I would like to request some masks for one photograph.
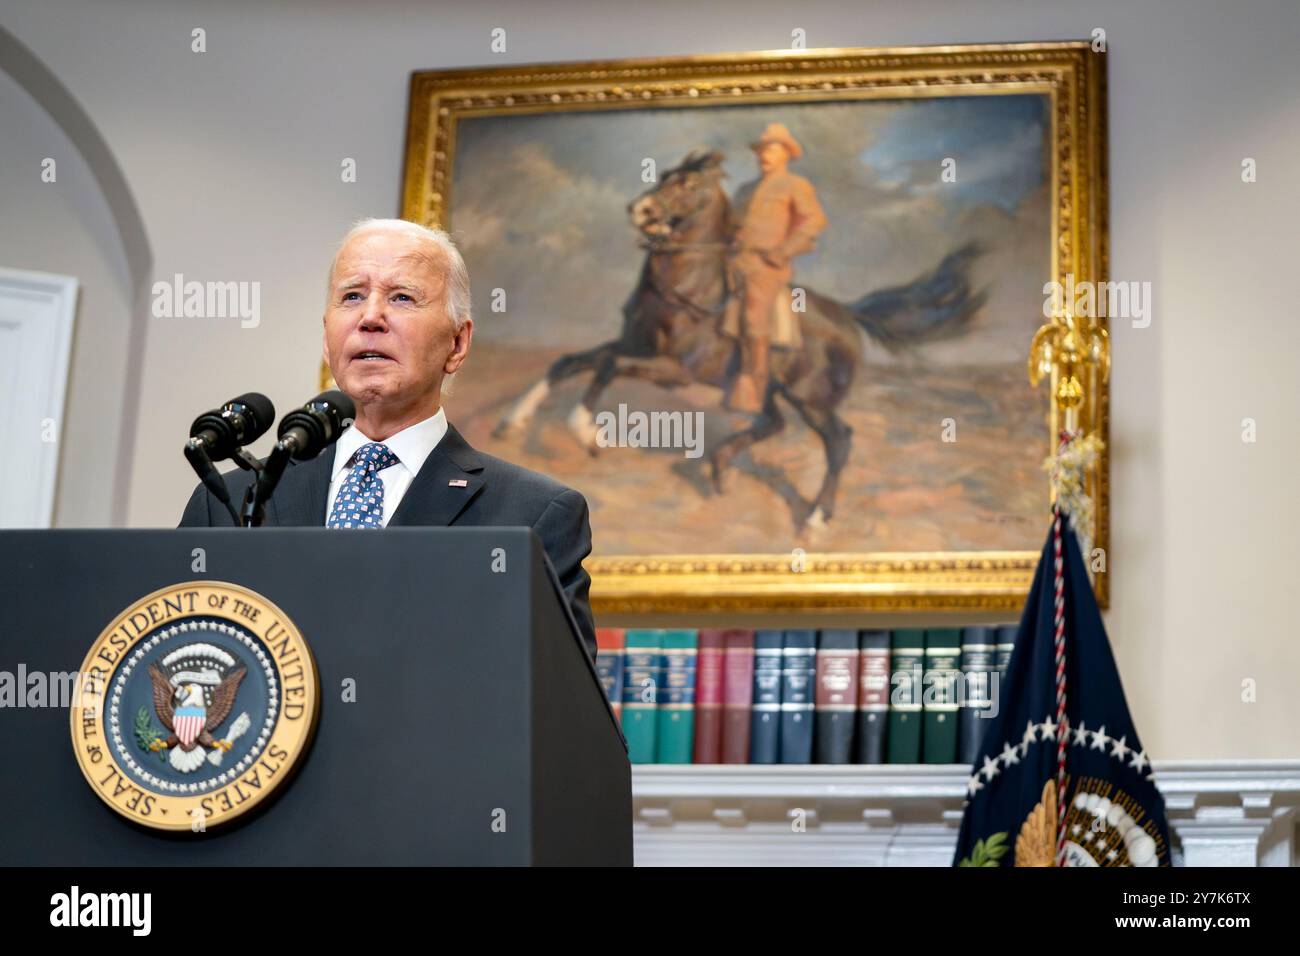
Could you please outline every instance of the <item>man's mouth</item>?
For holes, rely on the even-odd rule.
[[[353,361],[377,362],[386,361],[393,361],[392,357],[384,353],[371,350],[358,352],[353,358]]]

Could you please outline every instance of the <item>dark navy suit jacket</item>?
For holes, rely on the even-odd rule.
[[[583,495],[545,476],[473,449],[451,425],[423,464],[388,522],[389,526],[526,526],[536,531],[560,581],[591,659],[596,657],[594,625],[589,603],[590,578],[581,563],[592,551],[588,507]],[[266,509],[266,526],[324,526],[334,454],[332,446],[315,459],[288,467]],[[214,527],[234,525],[227,510],[200,483],[187,504],[179,527]],[[237,470],[225,475],[233,501],[237,507],[253,477],[249,471]],[[449,487],[450,480],[465,480],[465,487]]]

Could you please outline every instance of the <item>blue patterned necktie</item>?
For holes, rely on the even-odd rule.
[[[327,522],[329,528],[381,528],[384,510],[384,486],[377,473],[398,463],[399,459],[384,444],[368,443],[359,448],[352,459],[352,469],[339,491]]]

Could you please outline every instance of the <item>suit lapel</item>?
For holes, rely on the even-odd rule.
[[[330,446],[313,460],[307,462],[294,464],[285,471],[270,504],[267,523],[282,526],[324,526],[326,518],[325,509],[327,503],[332,466],[335,458],[334,447]]]
[[[453,426],[448,425],[447,432],[425,461],[389,521],[389,526],[444,526],[452,523],[482,489],[483,461]]]

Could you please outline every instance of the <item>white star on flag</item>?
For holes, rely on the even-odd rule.
[[[1118,740],[1114,741],[1114,745],[1110,755],[1118,758],[1122,762],[1125,756],[1130,750],[1126,745],[1126,734]]]
[[[989,758],[985,756],[983,767],[981,771],[985,774],[988,781],[991,781],[996,776],[999,771],[997,761]]]
[[[1086,730],[1086,722],[1081,721],[1079,726],[1074,732],[1074,744],[1085,746],[1087,745],[1087,736],[1090,732]]]
[[[1057,728],[1049,715],[1040,726],[1040,740],[1047,741],[1056,738]]]
[[[1020,758],[1017,753],[1017,749],[1006,742],[1001,758],[1005,765],[1009,767],[1014,763],[1018,763]]]
[[[968,779],[967,788],[969,794],[973,796],[977,791],[983,788],[984,784],[980,781],[978,772]]]
[[[1145,751],[1131,750],[1130,765],[1140,773],[1148,761],[1145,755]]]
[[[1104,751],[1106,744],[1110,739],[1105,733],[1104,723],[1099,731],[1094,732],[1094,740],[1091,749],[1096,749]]]

